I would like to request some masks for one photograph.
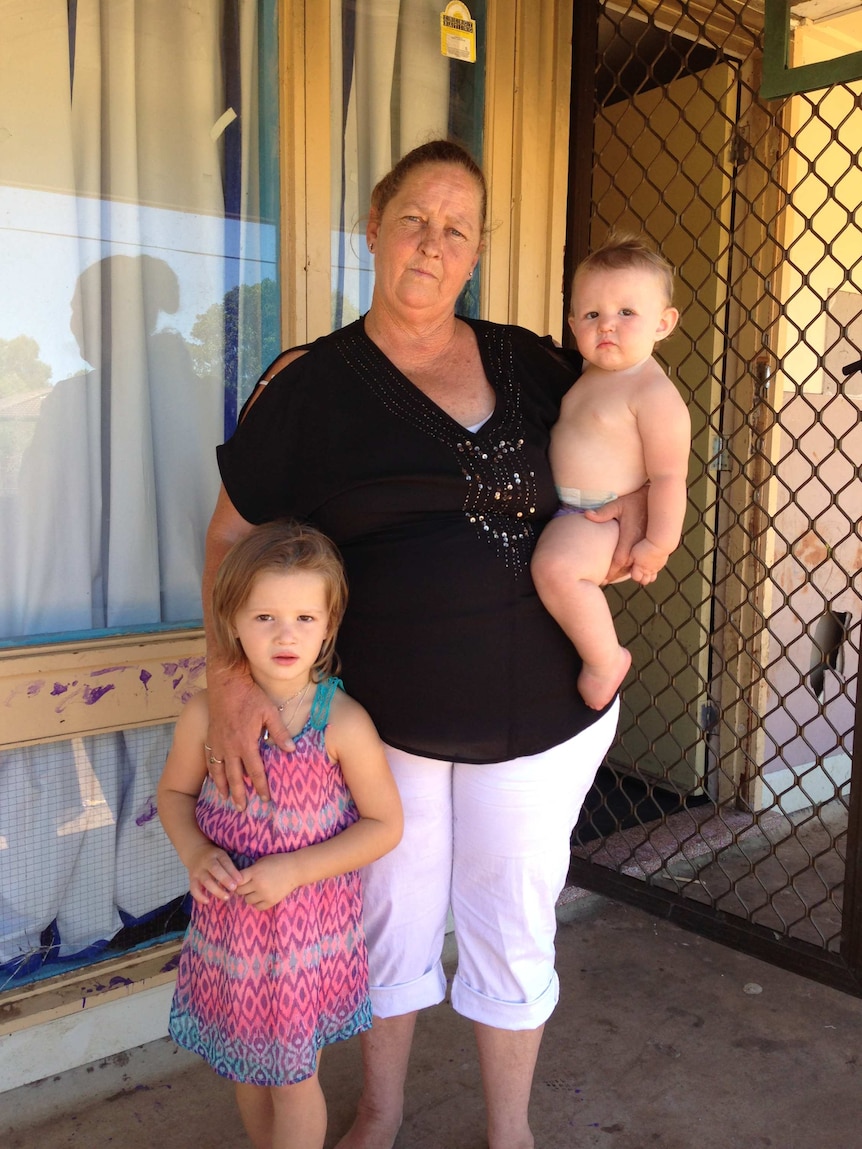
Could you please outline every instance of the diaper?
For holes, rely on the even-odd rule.
[[[595,510],[616,499],[617,495],[613,492],[602,492],[586,491],[579,488],[562,487],[558,486],[556,490],[561,504],[557,514],[583,513],[588,510]]]

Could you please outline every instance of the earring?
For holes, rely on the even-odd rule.
[[[374,252],[374,244],[372,241],[368,246],[369,252],[372,253]]]

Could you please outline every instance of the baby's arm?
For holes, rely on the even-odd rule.
[[[400,840],[403,827],[402,809],[396,785],[386,760],[382,744],[367,712],[356,702],[339,691],[332,701],[330,722],[326,730],[326,750],[339,764],[360,816],[357,821],[333,837],[290,853],[270,855],[260,859],[244,871],[237,893],[257,909],[269,909],[300,886],[359,869],[394,848]]]
[[[197,799],[206,776],[205,741],[208,722],[208,708],[206,693],[202,692],[190,700],[181,713],[176,725],[173,740],[157,790],[157,806],[160,820],[180,859],[188,870],[190,891],[196,901],[207,904],[210,893],[223,900],[229,899],[241,876],[228,854],[207,838],[198,827],[195,811]]]
[[[643,585],[652,582],[680,541],[687,500],[686,484],[691,443],[691,427],[688,409],[672,382],[665,377],[659,385],[651,386],[640,396],[636,416],[643,447],[645,466],[649,482],[647,536],[633,547],[631,577]]]

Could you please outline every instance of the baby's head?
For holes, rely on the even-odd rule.
[[[227,664],[236,665],[247,661],[234,623],[238,614],[250,599],[261,576],[310,574],[318,581],[328,617],[323,641],[311,671],[313,681],[320,681],[338,670],[334,641],[347,604],[347,583],[340,554],[332,541],[313,527],[290,520],[278,520],[256,527],[230,549],[221,564],[213,588],[213,630],[216,643]]]
[[[669,263],[638,237],[622,234],[614,235],[578,265],[572,283],[569,324],[582,355],[587,361],[608,370],[622,370],[635,365],[649,357],[656,342],[666,337],[676,326],[680,313],[672,306],[673,272]]]

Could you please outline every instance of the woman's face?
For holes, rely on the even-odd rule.
[[[435,163],[421,166],[410,173],[380,213],[372,209],[367,231],[367,239],[375,254],[375,280],[374,303],[406,320],[431,318],[436,313],[453,313],[455,302],[478,260],[482,244],[481,190],[474,177],[458,164]]]

